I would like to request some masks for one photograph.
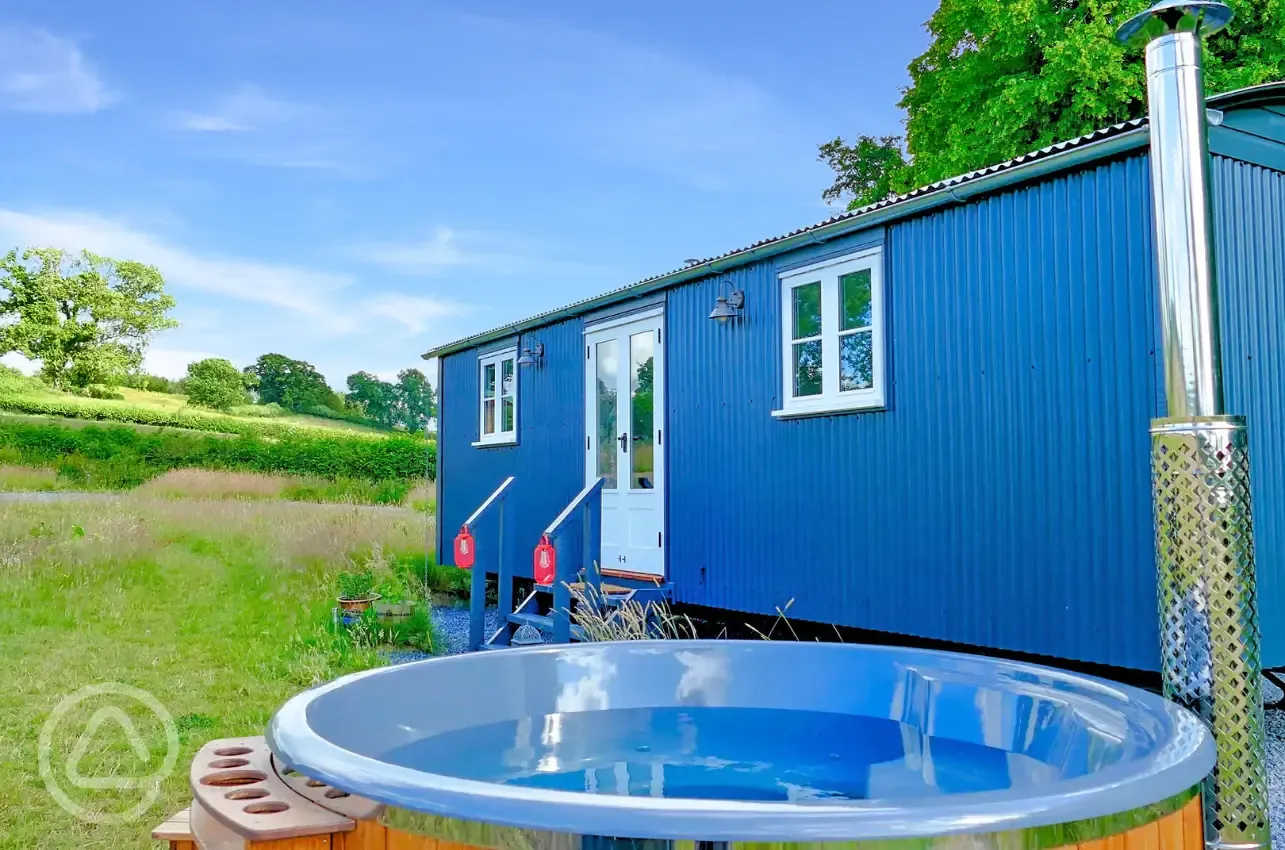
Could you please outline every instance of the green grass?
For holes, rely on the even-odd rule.
[[[294,414],[269,417],[218,412],[190,405],[184,395],[159,393],[123,387],[118,388],[123,400],[91,398],[57,391],[35,379],[26,377],[7,367],[0,366],[0,411],[26,415],[129,423],[209,432],[283,438],[341,432],[348,435],[376,439],[395,433],[341,420]]]
[[[249,422],[260,423],[265,419],[301,428],[313,428],[375,434],[389,433],[377,428],[350,422],[300,414],[273,415],[265,417],[251,412],[256,405],[236,408],[224,415]],[[123,387],[117,389],[125,398],[123,404],[164,411],[202,410],[189,406],[186,395],[160,393]]]
[[[0,735],[6,755],[0,762],[0,848],[56,850],[126,850],[155,847],[147,836],[151,828],[190,800],[186,770],[196,750],[210,738],[261,734],[270,716],[289,696],[317,682],[378,663],[375,653],[328,626],[338,572],[373,560],[407,576],[423,565],[423,516],[410,511],[378,512],[283,503],[196,499],[170,500],[134,496],[110,503],[7,505],[0,515]],[[95,825],[72,818],[47,792],[38,768],[39,732],[59,702],[85,685],[119,682],[151,693],[174,719],[180,745],[175,770],[161,783],[159,799],[146,811],[127,823]],[[128,700],[100,695],[83,703],[65,717],[52,734],[51,763],[75,803],[99,811],[121,811],[139,798],[122,791],[72,788],[62,771],[92,713],[117,706],[136,724],[151,758],[141,763],[116,724],[104,723],[78,766],[84,776],[149,774],[166,749],[164,727]]]

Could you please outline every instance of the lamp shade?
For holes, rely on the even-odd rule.
[[[729,302],[726,296],[721,295],[717,297],[715,307],[708,317],[720,323],[725,323],[730,319],[737,315],[737,310]]]

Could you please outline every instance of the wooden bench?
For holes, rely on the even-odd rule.
[[[198,850],[190,825],[190,809],[185,809],[172,815],[152,831],[151,836],[154,840],[168,842],[168,850]]]

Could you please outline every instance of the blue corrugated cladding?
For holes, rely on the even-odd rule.
[[[1285,529],[1285,173],[1215,156],[1212,178],[1217,240],[1216,246],[1221,302],[1221,324],[1228,411],[1245,415],[1249,426],[1254,516],[1264,662],[1269,666],[1285,665]]]
[[[517,476],[506,505],[506,521],[513,521],[518,575],[531,576],[531,554],[541,531],[583,486],[583,337],[579,318],[538,329],[522,339],[523,344],[544,343],[546,350],[543,366],[519,368],[518,407],[519,445],[511,447],[474,448],[471,443],[479,437],[477,350],[470,350],[445,357],[442,368],[444,386],[439,427],[439,556],[446,564],[453,560],[449,542],[465,520],[508,475]]]
[[[782,394],[778,271],[812,257],[858,246],[871,238],[859,236],[743,268],[730,275],[748,295],[744,321],[723,327],[706,318],[718,291],[712,281],[676,288],[668,297],[669,525],[671,575],[679,601],[767,614],[793,600],[792,617],[991,647],[1146,669],[1157,667],[1156,599],[1150,513],[1148,424],[1158,408],[1153,254],[1147,158],[1137,155],[893,225],[884,238],[891,374],[889,411],[798,420],[772,419]]]

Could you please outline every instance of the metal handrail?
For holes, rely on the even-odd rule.
[[[606,479],[599,477],[583,488],[580,492],[545,529],[544,533],[554,545],[556,560],[553,609],[550,613],[553,623],[553,638],[555,643],[567,643],[570,639],[570,584],[583,568],[586,583],[592,585],[595,592],[600,590],[598,570],[596,560],[601,547],[601,494]],[[582,544],[579,563],[568,557],[560,540],[563,532],[578,515],[581,522]]]
[[[485,602],[486,576],[488,572],[497,572],[500,594],[500,610],[507,613],[506,602],[509,607],[512,603],[512,573],[507,564],[507,557],[513,547],[508,545],[504,505],[511,486],[516,479],[509,475],[465,521],[464,526],[469,530],[495,512],[497,521],[497,528],[494,569],[488,570],[486,560],[489,555],[488,548],[475,542],[475,560],[472,570],[470,596],[469,650],[480,649],[485,639]]]

